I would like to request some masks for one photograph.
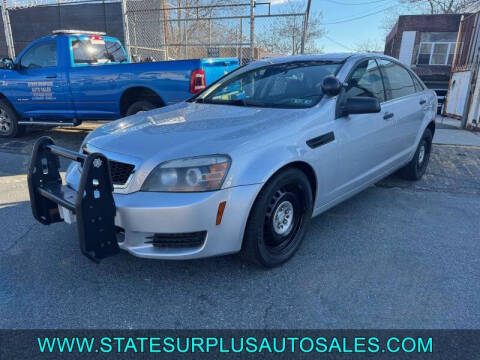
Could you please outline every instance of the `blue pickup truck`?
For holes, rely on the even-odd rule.
[[[76,126],[84,120],[103,120],[116,119],[121,117],[186,100],[220,77],[238,67],[238,60],[233,58],[200,59],[142,63],[130,63],[127,54],[119,40],[101,33],[66,30],[54,32],[51,36],[44,37],[33,42],[20,53],[16,60],[4,59],[0,63],[0,131],[0,137],[16,137],[21,135],[27,125],[63,126]]]

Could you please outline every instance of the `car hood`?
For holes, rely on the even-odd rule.
[[[228,153],[235,147],[247,145],[260,136],[267,137],[277,130],[294,121],[293,117],[299,115],[299,110],[249,107],[184,102],[182,103],[124,118],[102,126],[90,134],[87,140],[87,145],[111,153],[123,154],[143,160],[152,158],[171,159],[186,156],[204,155],[219,153]]]

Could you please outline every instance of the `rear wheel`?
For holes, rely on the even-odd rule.
[[[0,137],[11,138],[21,136],[24,132],[24,127],[18,124],[18,117],[14,110],[11,107],[8,102],[4,100],[0,100]]]
[[[126,115],[127,116],[133,115],[139,113],[151,110],[155,108],[156,108],[156,106],[150,102],[145,100],[140,100],[142,101],[137,101],[130,105],[127,110]]]
[[[432,144],[432,135],[431,130],[427,128],[424,133],[420,141],[414,156],[413,158],[406,166],[399,170],[399,175],[403,178],[407,180],[415,181],[420,179],[425,173],[428,166],[429,161],[431,152]]]
[[[309,180],[303,172],[294,168],[290,168],[278,173],[267,183],[258,196],[251,210],[245,231],[242,250],[242,256],[265,267],[272,267],[282,264],[293,256],[300,246],[311,218],[312,212],[312,192]]]

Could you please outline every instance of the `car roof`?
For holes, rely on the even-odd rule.
[[[95,35],[93,32],[85,31],[84,32],[80,31],[72,31],[71,33],[63,32],[57,32],[53,34],[42,37],[39,38],[31,43],[38,42],[45,40],[52,40],[56,38],[62,37],[83,36]],[[105,38],[113,38],[117,39],[113,36],[107,35],[99,35]],[[105,33],[100,33],[103,34]]]
[[[374,57],[383,58],[390,60],[397,60],[383,54],[377,53],[329,53],[327,54],[317,54],[295,55],[278,57],[274,57],[255,61],[255,63],[268,64],[278,64],[291,62],[298,61],[334,61],[343,62],[351,58],[357,60],[357,59]]]

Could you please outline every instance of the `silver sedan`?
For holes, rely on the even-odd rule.
[[[382,55],[334,54],[287,57],[254,62],[225,76],[189,101],[124,118],[100,127],[85,138],[81,154],[101,154],[109,160],[115,208],[114,221],[118,246],[136,256],[157,259],[191,259],[239,252],[248,259],[267,267],[276,266],[288,260],[299,249],[311,219],[395,171],[406,179],[417,180],[426,172],[435,128],[436,97],[411,70],[394,59]],[[73,162],[66,175],[68,188],[78,192],[83,164]],[[76,217],[60,202],[61,218],[70,221]]]

